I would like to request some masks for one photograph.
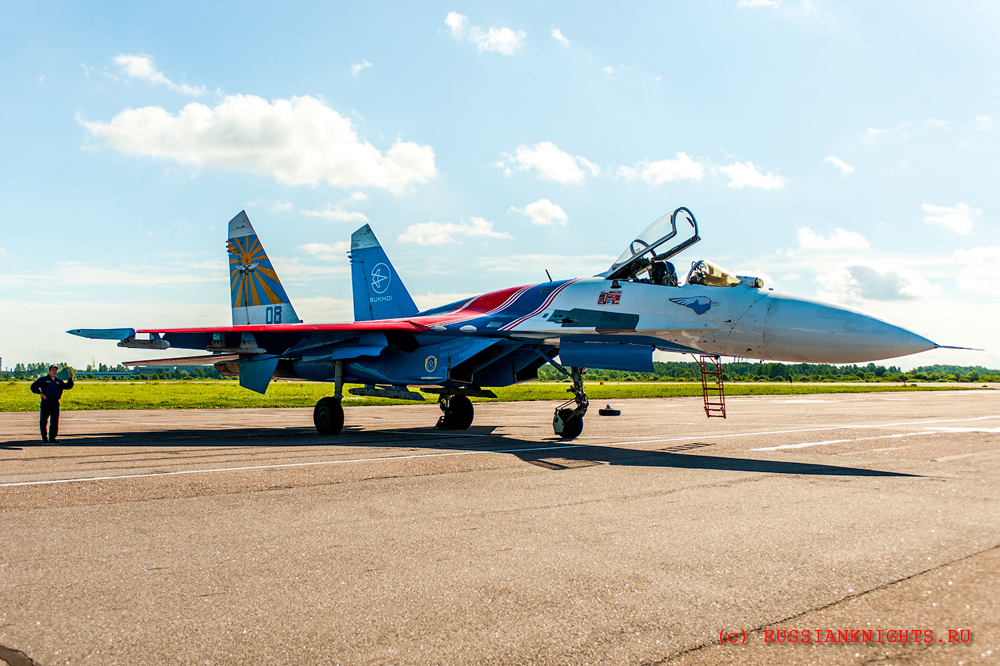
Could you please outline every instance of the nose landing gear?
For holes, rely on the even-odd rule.
[[[574,398],[559,406],[555,411],[553,422],[554,433],[565,439],[574,439],[582,433],[583,427],[583,417],[587,413],[589,402],[583,387],[583,376],[586,372],[586,368],[570,368],[568,372],[560,366],[555,366],[571,378],[573,385],[568,391],[574,394]],[[575,407],[569,407],[575,403]]]

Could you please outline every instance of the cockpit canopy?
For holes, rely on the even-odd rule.
[[[613,280],[626,280],[670,286],[678,286],[677,277],[673,265],[667,260],[700,240],[696,221],[693,214],[686,208],[680,207],[673,212],[658,219],[634,239],[609,270],[597,276]],[[687,284],[715,287],[732,287],[740,285],[760,289],[764,283],[757,277],[737,276],[709,261],[701,260],[693,263],[687,278]],[[685,215],[682,219],[690,224],[692,231],[688,238],[676,244],[667,244],[678,235],[677,218],[682,211]]]
[[[714,286],[719,287],[730,287],[739,285],[743,282],[740,278],[711,262],[704,260],[699,260],[693,264],[687,278],[687,284],[692,285]]]
[[[650,268],[654,262],[663,262],[700,240],[694,215],[687,208],[681,207],[673,212],[658,219],[634,239],[609,270],[599,276],[611,279],[631,279],[641,272]],[[685,215],[685,220],[691,225],[692,233],[686,240],[674,245],[667,245],[667,242],[677,236],[677,217],[682,211]]]

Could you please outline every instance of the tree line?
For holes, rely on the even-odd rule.
[[[740,362],[723,363],[724,381],[781,382],[861,382],[868,381],[891,382],[924,381],[1000,382],[1000,370],[976,366],[935,365],[918,367],[905,373],[896,366],[866,365],[795,364]],[[121,364],[114,366],[99,364],[75,371],[77,379],[142,380],[226,379],[212,366],[189,366],[130,369]],[[700,369],[696,362],[654,362],[654,371],[650,373],[595,369],[588,370],[587,381],[644,382],[678,381],[683,382],[700,381]],[[2,373],[4,380],[32,380],[47,373],[50,362],[17,363],[13,370]],[[543,381],[568,381],[566,377],[554,367],[547,364],[539,369],[538,378]],[[57,363],[61,370],[69,364]]]
[[[190,366],[137,368],[131,369],[121,364],[115,365],[99,364],[95,366],[88,364],[85,369],[74,369],[76,379],[143,380],[226,379],[212,366]],[[47,373],[51,363],[44,362],[17,363],[12,371],[2,372],[3,379],[12,380],[32,380]],[[70,366],[63,361],[57,364],[60,370]]]
[[[898,366],[864,365],[797,364],[775,363],[740,362],[727,363],[723,362],[724,381],[773,382],[861,382],[948,381],[971,382],[1000,382],[1000,370],[990,369],[980,366],[935,365],[918,367],[904,373]],[[649,373],[594,369],[588,370],[587,381],[646,382],[671,381],[691,382],[701,380],[700,368],[696,362],[653,362],[654,371]],[[545,381],[569,381],[566,377],[553,366],[546,365],[539,369],[539,379]]]

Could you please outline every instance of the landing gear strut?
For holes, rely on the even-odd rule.
[[[442,394],[439,403],[443,413],[436,426],[437,428],[451,430],[464,430],[470,427],[474,419],[474,409],[470,399],[464,395],[448,395]]]
[[[583,417],[587,413],[589,402],[583,387],[583,375],[587,372],[585,368],[571,367],[568,372],[562,367],[553,363],[555,367],[569,376],[572,381],[572,388],[566,390],[574,395],[573,399],[557,407],[553,420],[554,433],[565,439],[574,439],[582,433],[583,427]],[[569,407],[575,403],[575,407]]]
[[[313,417],[315,428],[320,435],[339,435],[343,428],[345,419],[342,403],[343,381],[343,362],[338,360],[335,364],[335,397],[326,397],[319,400],[314,409]]]

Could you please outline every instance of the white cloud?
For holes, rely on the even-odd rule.
[[[320,297],[301,298],[293,300],[296,313],[304,322],[313,323],[327,323],[349,321],[353,319],[352,301],[348,300],[322,296]]]
[[[301,210],[302,214],[312,217],[319,217],[330,221],[345,222],[359,221],[360,222],[365,222],[369,219],[363,213],[356,211],[345,211],[339,208],[332,208],[328,205],[322,210]]]
[[[474,25],[470,31],[470,39],[477,44],[478,52],[498,52],[504,55],[511,55],[523,45],[523,40],[526,36],[526,32],[519,30],[515,32],[509,28],[500,28],[490,27],[487,31]]]
[[[556,28],[551,31],[552,37],[562,44],[568,47],[570,43],[568,39],[562,34],[560,29]]]
[[[958,250],[955,254],[955,260],[960,266],[956,277],[959,285],[963,290],[981,292],[1000,296],[1000,247],[978,247],[967,250]]]
[[[746,7],[749,8],[770,7],[774,9],[778,9],[780,3],[775,0],[738,0],[737,7],[742,8]]]
[[[399,140],[383,154],[368,142],[359,139],[350,121],[318,99],[308,96],[268,101],[253,95],[229,95],[213,108],[195,101],[187,105],[175,116],[158,106],[124,110],[108,122],[78,120],[97,140],[126,154],[173,160],[185,164],[249,172],[273,177],[281,183],[292,185],[327,183],[337,187],[379,187],[399,194],[415,183],[424,183],[437,175],[433,148]]]
[[[774,189],[782,189],[787,182],[786,178],[770,173],[762,173],[749,161],[744,163],[736,162],[730,165],[714,168],[715,172],[720,172],[730,177],[729,187],[741,189],[745,186],[769,190]]]
[[[330,259],[340,259],[342,263],[336,264],[327,263],[322,265],[316,265],[305,263],[299,259],[280,256],[270,257],[275,271],[281,278],[286,289],[295,280],[307,280],[313,277],[320,277],[348,273],[350,269],[345,257],[342,255],[338,257],[332,255]],[[290,296],[294,305],[299,302],[294,296]]]
[[[909,135],[902,129],[907,125],[902,123],[891,129],[883,129],[870,127],[865,134],[870,137],[875,137],[886,134],[896,133],[900,134],[904,138],[909,138]]]
[[[970,233],[974,218],[981,214],[981,209],[972,209],[964,203],[958,203],[953,207],[938,206],[927,203],[923,203],[921,208],[929,214],[924,217],[924,222],[930,224],[937,224],[959,233]]]
[[[855,168],[834,156],[831,156],[824,158],[823,163],[830,163],[836,166],[841,170],[842,174],[847,175],[854,172]]]
[[[365,59],[362,63],[354,64],[351,67],[352,76],[357,77],[360,71],[366,68],[373,67],[372,63],[371,63]]]
[[[614,262],[615,257],[610,255],[566,255],[524,254],[505,257],[489,257],[478,260],[477,265],[490,272],[508,272],[522,274],[526,276],[543,274],[547,268],[555,279],[592,275],[605,270]]]
[[[152,57],[144,54],[121,54],[112,59],[115,65],[122,69],[128,78],[144,80],[154,85],[163,85],[176,92],[194,96],[201,96],[207,92],[205,86],[193,86],[183,83],[175,83],[168,78],[160,71],[155,68]]]
[[[2,248],[0,248],[0,257],[7,257],[12,256],[11,253]]]
[[[547,226],[557,222],[562,225],[566,224],[568,217],[561,207],[547,199],[543,198],[528,205],[522,210],[512,206],[510,210],[515,212],[522,213],[531,218],[532,224]]]
[[[62,261],[46,272],[33,274],[0,274],[0,286],[18,286],[27,285],[43,287],[50,285],[71,285],[75,288],[100,287],[118,287],[125,285],[136,287],[163,287],[219,281],[224,283],[227,273],[225,260],[221,257],[214,261],[195,264],[178,262],[173,264],[157,265],[126,263]]]
[[[888,129],[874,128],[869,128],[866,133],[867,137],[872,138],[892,134],[897,134],[904,139],[910,139],[909,131],[925,132],[934,129],[949,131],[952,125],[950,121],[932,118],[921,122],[904,121],[899,123],[894,127]]]
[[[514,156],[503,154],[505,159],[496,165],[503,167],[509,164],[514,164],[517,170],[525,170],[534,169],[538,177],[543,180],[551,180],[564,183],[581,182],[589,175],[598,175],[600,171],[598,167],[584,158],[571,155],[561,150],[551,141],[545,141],[537,144],[532,148],[522,145],[517,148]],[[509,166],[505,172],[510,173]]]
[[[987,115],[977,115],[975,119],[977,123],[977,129],[982,130],[987,130],[992,128],[994,122],[991,116]]]
[[[942,290],[938,286],[932,285],[917,273],[908,269],[881,262],[870,261],[858,258],[853,258],[846,261],[829,273],[818,276],[815,280],[821,284],[820,298],[849,303],[857,303],[868,300],[887,301],[915,299],[935,296]]]
[[[310,243],[302,245],[297,248],[317,258],[329,260],[339,260],[344,258],[344,254],[350,250],[350,241],[338,241],[332,244],[322,243]]]
[[[612,80],[620,78],[624,74],[631,72],[634,68],[622,65],[615,66],[608,65],[601,69],[608,76],[608,80]]]
[[[465,33],[468,26],[468,17],[453,11],[448,13],[444,22],[448,25],[452,36],[460,40],[464,38]]]
[[[469,222],[453,223],[442,223],[432,222],[420,223],[409,226],[399,237],[400,242],[409,242],[421,245],[436,245],[456,242],[454,236],[461,235],[472,237],[479,237],[503,239],[514,239],[510,233],[494,231],[493,222],[477,217],[472,217]]]
[[[650,185],[658,185],[670,181],[688,179],[700,180],[704,173],[704,168],[701,164],[682,152],[678,152],[674,159],[651,161],[646,160],[637,164],[633,167],[620,167],[617,172],[628,179],[641,179]]]
[[[452,11],[447,14],[444,22],[448,27],[452,36],[461,41],[465,40],[466,34],[468,34],[468,41],[477,45],[478,52],[498,52],[504,55],[511,55],[523,46],[523,41],[526,36],[526,32],[519,30],[515,31],[507,27],[500,28],[492,27],[485,29],[479,26],[469,27],[469,21],[467,16]]]
[[[271,207],[271,212],[288,211],[294,209],[294,205],[290,202],[281,202],[279,201],[274,203]]]
[[[368,200],[369,196],[362,191],[354,191],[349,195],[349,200],[353,202],[362,201]]]
[[[836,228],[828,239],[818,235],[808,227],[797,228],[799,247],[803,249],[834,250],[859,250],[868,248],[870,244],[859,232],[848,232],[841,228]]]
[[[418,308],[422,311],[460,301],[480,295],[476,293],[444,293],[442,294],[430,292],[423,295],[413,294],[412,297]]]

